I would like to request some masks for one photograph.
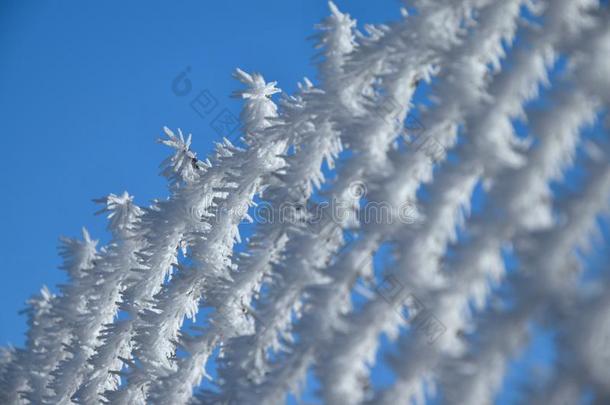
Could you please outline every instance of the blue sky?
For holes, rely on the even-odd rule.
[[[159,163],[167,156],[168,150],[155,142],[164,125],[193,133],[194,150],[202,157],[212,150],[213,141],[220,138],[210,126],[215,114],[225,108],[235,115],[239,114],[240,102],[228,97],[240,85],[230,77],[234,68],[261,72],[267,80],[276,80],[280,88],[291,94],[302,77],[317,77],[311,59],[315,52],[307,38],[314,33],[313,25],[329,14],[325,0],[283,0],[214,2],[192,1],[85,2],[69,1],[45,2],[6,0],[0,4],[0,110],[2,114],[0,144],[3,154],[0,164],[2,195],[0,199],[0,264],[5,279],[0,286],[0,345],[23,345],[26,319],[18,314],[27,299],[45,284],[54,289],[65,278],[58,268],[57,242],[60,235],[79,236],[81,227],[86,226],[94,237],[104,242],[108,239],[105,218],[92,215],[98,208],[91,200],[108,194],[129,191],[140,205],[147,205],[151,199],[167,196],[166,181],[159,176]],[[363,23],[379,23],[398,19],[400,3],[396,0],[336,0],[339,7]],[[189,105],[189,101],[203,90],[216,99],[217,107],[209,116],[201,117]],[[181,98],[172,91],[173,80],[185,70],[192,85],[191,93]],[[524,362],[544,353],[549,341],[543,336],[535,341]],[[509,378],[519,381],[526,365],[513,369]],[[381,369],[375,379],[385,379],[388,375]]]
[[[225,107],[238,116],[241,103],[228,97],[240,85],[230,77],[234,68],[261,72],[269,80],[277,80],[280,88],[291,93],[304,75],[315,79],[312,42],[305,39],[314,32],[313,25],[327,15],[326,0],[283,1],[279,0],[215,2],[188,1],[176,2],[88,2],[68,1],[44,2],[9,0],[0,4],[0,106],[3,134],[0,139],[3,156],[0,162],[3,196],[0,200],[0,264],[6,280],[0,286],[0,344],[20,345],[24,341],[25,319],[18,314],[26,299],[46,284],[52,288],[64,278],[58,269],[57,243],[59,235],[78,236],[85,225],[97,239],[107,240],[104,218],[93,215],[97,208],[91,199],[128,190],[142,206],[153,198],[166,196],[166,185],[157,168],[169,151],[155,142],[165,125],[194,133],[194,149],[202,156],[209,152],[218,136],[210,126],[213,116],[202,118],[189,107],[190,96],[178,97],[171,90],[172,80],[189,66],[193,96],[206,89],[218,100],[217,111]],[[336,3],[363,22],[382,22],[399,18],[399,3],[395,0],[349,0]]]

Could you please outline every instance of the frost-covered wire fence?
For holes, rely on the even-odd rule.
[[[234,75],[243,87],[234,94],[244,102],[239,122],[241,140],[222,140],[213,155],[201,160],[191,148],[191,136],[165,127],[162,142],[174,152],[162,165],[171,196],[139,208],[128,193],[100,199],[113,240],[101,248],[84,229],[82,240],[63,239],[60,250],[69,281],[54,294],[45,287],[27,303],[28,332],[25,348],[4,348],[0,360],[0,403],[242,404],[283,403],[289,394],[298,395],[315,380],[317,395],[329,404],[425,402],[433,397],[454,404],[491,404],[504,384],[508,368],[532,340],[532,328],[544,328],[557,334],[555,370],[521,387],[527,402],[576,403],[588,396],[602,403],[610,401],[610,332],[608,268],[596,269],[587,254],[610,254],[598,248],[600,220],[610,207],[610,151],[608,132],[610,93],[610,14],[607,3],[594,0],[414,0],[404,7],[401,21],[358,29],[355,21],[330,2],[330,15],[317,26],[319,84],[304,78],[297,93],[289,96],[259,74],[236,70]],[[204,90],[190,103],[195,112],[210,114],[219,103]],[[391,385],[374,384],[375,367],[383,363],[393,370]],[[177,77],[171,89],[178,98],[191,94],[192,85]],[[224,123],[221,110],[211,125],[238,127],[235,117]],[[241,236],[245,222],[253,223],[251,235]]]

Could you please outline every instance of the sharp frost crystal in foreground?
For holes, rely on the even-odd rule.
[[[103,247],[84,229],[81,239],[62,238],[60,250],[68,280],[54,295],[45,287],[28,301],[25,311],[29,328],[24,348],[3,348],[0,358],[0,402],[7,404],[115,404],[282,404],[292,395],[314,397],[328,404],[407,404],[411,403],[492,404],[506,388],[518,393],[520,402],[549,404],[610,403],[610,252],[603,231],[610,206],[610,147],[608,119],[610,96],[610,14],[607,3],[590,0],[416,0],[406,3],[400,20],[383,25],[359,25],[330,2],[330,14],[316,26],[315,45],[319,81],[302,80],[295,94],[287,94],[261,74],[235,69],[236,96],[244,103],[240,117],[213,121],[210,130],[240,134],[220,140],[211,156],[200,157],[191,148],[191,134],[166,127],[160,142],[173,151],[161,166],[171,196],[140,208],[128,193],[98,199],[112,239]],[[550,334],[555,358],[542,370],[523,369],[527,381],[512,384],[506,376],[542,331]],[[199,114],[218,100],[204,91],[194,106]],[[172,83],[173,93],[180,97],[192,91],[191,83]],[[588,258],[604,255],[602,266]],[[581,174],[577,183],[568,174],[576,170]]]

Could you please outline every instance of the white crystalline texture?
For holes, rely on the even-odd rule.
[[[316,25],[315,44],[319,83],[305,78],[294,95],[285,94],[262,74],[236,69],[233,75],[241,87],[232,94],[242,102],[239,142],[222,139],[211,156],[201,159],[191,148],[192,135],[164,127],[161,143],[173,151],[160,167],[169,187],[169,197],[141,208],[127,192],[96,199],[108,221],[110,241],[103,247],[84,228],[81,239],[61,238],[59,251],[68,280],[53,293],[45,287],[25,304],[28,330],[24,347],[0,348],[0,404],[192,404],[279,404],[307,389],[328,404],[391,404],[406,403],[493,404],[503,387],[511,363],[524,354],[540,329],[551,333],[555,360],[541,371],[526,369],[526,383],[511,388],[524,403],[610,403],[610,274],[607,232],[601,232],[610,211],[610,141],[608,134],[610,95],[610,14],[608,3],[595,0],[417,0],[406,2],[399,21],[359,29],[355,19],[330,2],[328,16]],[[391,384],[373,384],[377,367],[390,368]],[[200,389],[205,378],[212,388]]]

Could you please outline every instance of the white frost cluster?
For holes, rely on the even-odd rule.
[[[165,128],[162,143],[174,151],[161,165],[171,196],[140,208],[128,193],[100,198],[112,238],[103,248],[84,229],[82,240],[63,238],[59,247],[68,280],[54,295],[45,287],[27,303],[28,332],[25,347],[0,350],[0,404],[146,404],[279,404],[314,381],[317,395],[327,404],[423,404],[432,399],[451,404],[492,404],[503,387],[511,362],[527,349],[537,328],[553,332],[556,357],[548,371],[533,373],[521,394],[522,403],[578,403],[586,398],[610,404],[610,266],[595,269],[589,256],[609,254],[599,250],[600,223],[610,210],[610,143],[607,126],[610,101],[610,13],[607,2],[584,0],[412,0],[402,10],[402,19],[387,25],[366,25],[360,31],[354,19],[330,2],[330,15],[317,25],[316,46],[320,83],[304,79],[295,95],[287,95],[260,74],[234,71],[242,88],[233,94],[243,101],[241,146],[223,138],[212,155],[202,161],[191,148],[191,136]],[[374,367],[388,365],[393,374],[391,384],[373,384]],[[254,223],[252,234],[242,240],[244,223]],[[473,195],[484,196],[484,202],[473,211]],[[580,172],[578,181],[566,180],[569,171]],[[210,376],[210,362],[216,361],[215,379]],[[212,388],[198,389],[207,377]]]

